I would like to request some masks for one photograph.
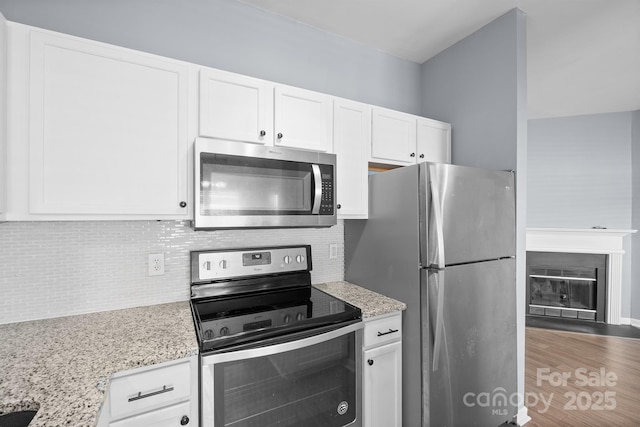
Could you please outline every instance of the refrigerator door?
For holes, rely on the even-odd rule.
[[[512,419],[517,414],[515,258],[506,259],[449,267],[443,270],[422,270],[421,285],[421,300],[422,348],[426,350],[423,354],[423,427],[446,427],[469,426],[494,427]]]
[[[512,172],[488,170],[446,164],[430,163],[421,163],[420,168],[420,200],[421,256],[422,266],[442,268],[446,265],[452,265],[515,256],[515,209],[514,176]]]

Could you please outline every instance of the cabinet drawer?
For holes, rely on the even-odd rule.
[[[396,340],[401,339],[402,335],[402,316],[399,314],[384,318],[365,322],[364,333],[364,339],[363,343],[364,347],[368,347]]]
[[[188,360],[175,364],[156,367],[140,372],[129,372],[121,376],[117,375],[112,378],[109,390],[111,403],[111,419],[118,419],[162,406],[178,402],[190,398],[191,382],[191,366]]]
[[[196,427],[196,423],[192,421],[190,411],[190,402],[186,402],[171,406],[140,415],[136,415],[116,422],[110,423],[108,427],[177,427],[183,425]]]

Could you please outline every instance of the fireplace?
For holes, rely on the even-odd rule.
[[[607,255],[599,254],[539,252],[528,251],[527,256],[527,315],[533,315],[575,319],[592,322],[606,322],[607,260]]]
[[[528,252],[584,253],[606,255],[606,298],[605,323],[614,325],[629,324],[629,318],[622,318],[622,300],[623,260],[625,256],[625,237],[637,232],[634,230],[606,229],[601,227],[589,229],[543,228],[527,228],[526,239],[526,248]]]

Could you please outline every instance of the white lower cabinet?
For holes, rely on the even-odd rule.
[[[402,427],[402,340],[401,314],[397,313],[387,317],[375,318],[365,321],[363,361],[363,427]]]
[[[139,427],[154,426],[158,427],[183,426],[192,426],[197,427],[199,423],[198,364],[197,355],[186,358],[132,370],[116,373],[111,378],[105,401],[101,410],[97,427]]]

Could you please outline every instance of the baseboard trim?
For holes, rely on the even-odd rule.
[[[531,421],[531,419],[528,415],[528,410],[526,406],[522,406],[524,407],[520,408],[516,416],[516,421],[519,426],[522,426]]]
[[[640,319],[629,318],[625,317],[621,317],[620,320],[622,325],[629,325],[633,326],[637,328],[640,328]]]

